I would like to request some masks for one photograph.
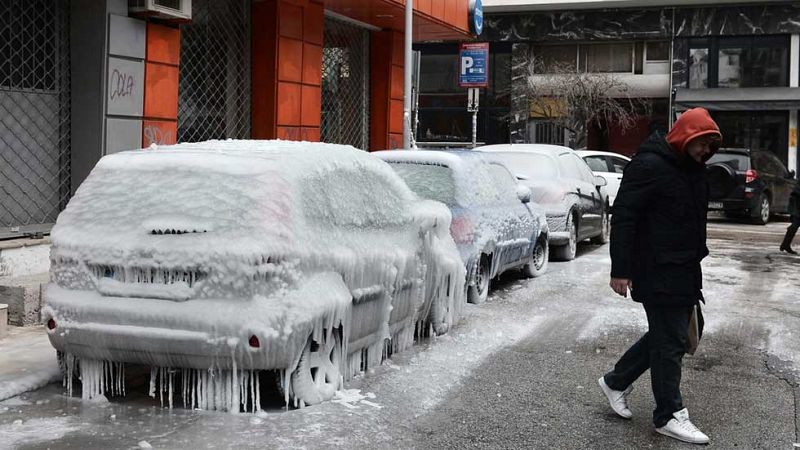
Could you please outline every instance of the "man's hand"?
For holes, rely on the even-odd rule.
[[[611,278],[610,284],[609,284],[613,291],[627,299],[627,293],[630,288],[631,290],[633,285],[632,280],[628,279],[620,278]]]

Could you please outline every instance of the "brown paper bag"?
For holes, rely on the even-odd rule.
[[[701,308],[699,304],[698,304],[693,307],[688,327],[688,338],[686,352],[691,355],[694,355],[699,345],[703,330],[704,325],[704,321]]]

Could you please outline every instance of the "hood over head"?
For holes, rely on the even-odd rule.
[[[692,140],[702,136],[710,135],[714,135],[721,141],[722,136],[718,126],[711,117],[707,110],[703,108],[694,108],[685,112],[677,119],[672,128],[665,138],[674,151],[681,155],[685,154],[687,144]],[[718,143],[712,147],[712,154],[716,152],[719,147]]]

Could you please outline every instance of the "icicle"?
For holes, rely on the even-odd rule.
[[[150,376],[150,381],[149,394],[148,394],[151,398],[155,398],[156,380],[156,379],[158,372],[158,368],[156,367],[151,367]]]

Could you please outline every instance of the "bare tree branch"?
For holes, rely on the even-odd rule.
[[[574,65],[561,63],[546,64],[541,60],[530,55],[527,64],[527,95],[531,113],[567,130],[571,136],[571,144],[577,148],[586,146],[588,127],[593,124],[601,128],[613,124],[624,132],[634,127],[637,119],[642,112],[649,113],[650,105],[648,101],[633,96],[630,87],[618,77],[608,73],[582,73],[577,71]]]

